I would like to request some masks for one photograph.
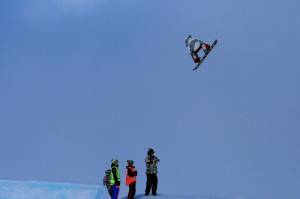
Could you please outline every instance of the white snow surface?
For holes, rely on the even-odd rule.
[[[54,183],[50,182],[28,181],[18,181],[4,180],[0,180],[0,199],[108,199],[110,198],[105,187],[101,185],[90,185],[67,183]],[[145,196],[140,194],[136,194],[136,199],[220,199],[222,198],[199,196],[175,196],[163,194],[159,194],[156,196]],[[118,197],[121,199],[125,199],[128,197]]]
[[[91,185],[87,185],[67,183],[53,183],[47,182],[25,181],[14,181],[0,180],[0,199],[105,199],[109,198],[107,191],[103,186]]]

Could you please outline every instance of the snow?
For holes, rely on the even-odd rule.
[[[107,191],[103,186],[91,185],[86,185],[66,183],[53,183],[47,182],[23,181],[25,182],[19,181],[14,181],[0,180],[0,199],[105,199],[109,198]]]
[[[108,199],[110,198],[105,187],[101,185],[90,185],[67,183],[54,183],[50,182],[28,181],[18,181],[4,180],[0,180],[0,199]],[[176,196],[161,194],[156,195],[158,196],[145,196],[140,194],[136,194],[136,199],[221,199],[221,198],[198,196]],[[120,199],[125,199],[128,197],[120,197]]]
[[[140,195],[136,195],[135,199],[223,199],[221,198],[212,197],[206,196],[179,196],[171,195],[161,194],[156,195],[158,196],[154,196],[150,195],[148,196]],[[124,198],[120,198],[123,199],[127,199],[127,197],[122,197]]]

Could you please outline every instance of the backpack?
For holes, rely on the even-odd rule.
[[[108,186],[106,187],[110,186],[110,176],[111,170],[109,169],[105,171],[105,175],[103,179],[103,185]]]

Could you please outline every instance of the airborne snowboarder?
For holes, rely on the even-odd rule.
[[[196,67],[193,69],[195,70],[199,67],[202,62],[213,48],[216,45],[217,41],[216,39],[212,45],[211,45],[200,40],[192,37],[193,36],[189,35],[188,36],[185,40],[185,44],[188,51],[190,55],[191,55],[194,62],[195,64],[196,62]],[[198,54],[198,53],[202,48],[205,54],[202,59]]]

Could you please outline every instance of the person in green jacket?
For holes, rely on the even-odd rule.
[[[111,170],[110,177],[109,181],[111,186],[112,186],[112,190],[111,199],[117,199],[119,194],[120,180],[120,174],[119,167],[118,169],[119,164],[117,159],[112,159],[111,164]]]

